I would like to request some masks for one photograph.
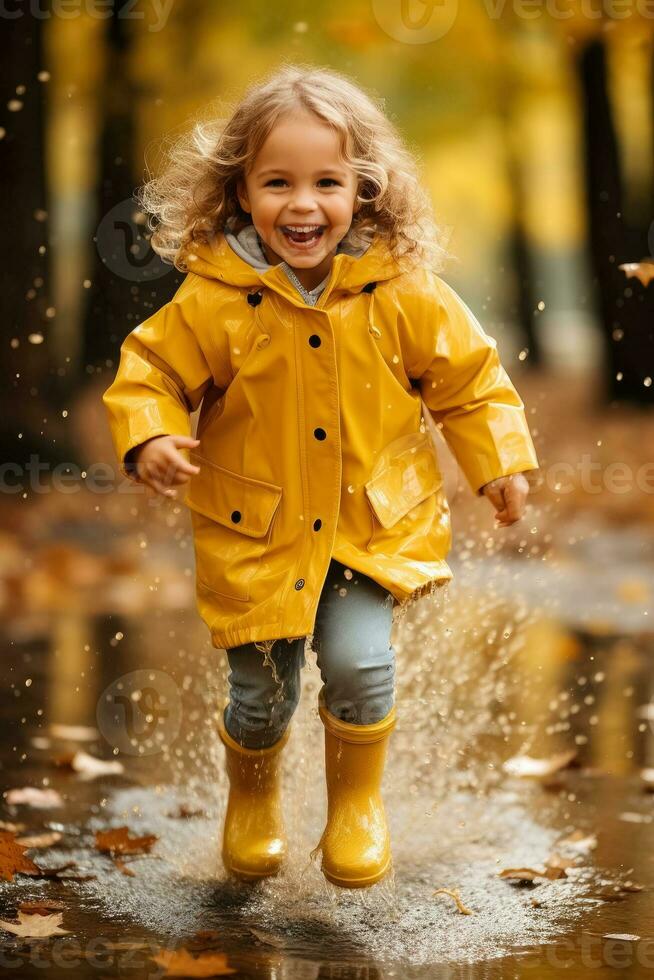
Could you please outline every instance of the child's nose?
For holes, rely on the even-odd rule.
[[[298,189],[293,192],[291,203],[291,207],[303,211],[313,211],[315,208],[315,198],[312,191],[309,189]]]

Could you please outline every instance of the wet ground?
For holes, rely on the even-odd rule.
[[[644,531],[612,541],[609,533],[579,533],[580,550],[558,557],[555,541],[547,562],[519,555],[467,556],[460,546],[451,591],[422,600],[396,626],[399,724],[392,741],[385,790],[394,850],[394,875],[362,893],[341,891],[326,883],[310,854],[322,831],[325,808],[321,725],[315,709],[319,678],[309,649],[303,692],[286,756],[285,804],[291,846],[287,870],[278,878],[251,887],[227,881],[218,856],[226,787],[212,718],[225,688],[224,659],[209,643],[195,612],[92,617],[69,609],[39,621],[22,617],[6,623],[1,647],[5,688],[0,775],[3,791],[28,786],[58,790],[64,805],[46,810],[4,799],[0,820],[21,826],[19,837],[53,831],[62,835],[56,843],[26,852],[43,869],[75,864],[49,879],[20,873],[0,884],[0,920],[11,921],[20,905],[35,900],[61,903],[63,935],[31,940],[0,932],[0,974],[9,976],[152,977],[166,975],[155,959],[164,950],[187,950],[192,959],[174,975],[268,978],[370,980],[394,977],[505,977],[596,976],[599,970],[621,970],[630,977],[647,976],[654,965],[654,796],[640,772],[654,765],[652,638],[647,620],[652,582],[651,544]],[[118,863],[95,847],[95,832],[124,826],[134,835],[157,835],[151,850]],[[63,755],[77,750],[123,762],[124,772],[88,778],[61,764]],[[502,763],[523,754],[550,760],[550,774],[536,778],[506,772]],[[612,556],[610,587],[593,585],[607,548]],[[51,729],[52,723],[97,727],[97,733]],[[507,869],[532,869],[520,880],[500,877]],[[569,765],[555,758],[567,750]]]
[[[393,839],[394,874],[369,891],[343,892],[326,883],[311,854],[322,832],[325,810],[322,727],[315,708],[320,681],[309,649],[301,702],[285,758],[285,809],[291,845],[287,869],[279,878],[250,887],[227,881],[218,856],[226,793],[222,754],[213,719],[226,687],[224,655],[213,649],[193,606],[192,546],[185,512],[121,486],[116,494],[38,494],[31,503],[8,502],[0,544],[1,650],[5,693],[0,721],[0,831],[19,838],[51,834],[25,852],[43,870],[68,867],[49,877],[18,873],[0,883],[0,920],[10,925],[27,902],[51,903],[65,934],[23,939],[0,927],[0,975],[14,977],[92,978],[227,975],[275,980],[430,978],[594,977],[609,972],[648,977],[654,967],[654,601],[654,494],[596,483],[610,462],[623,460],[637,473],[654,434],[651,417],[596,407],[593,384],[535,377],[527,394],[538,419],[539,456],[546,480],[519,526],[497,533],[487,503],[458,488],[452,461],[442,457],[455,534],[450,561],[457,577],[448,592],[421,600],[396,625],[398,724],[391,741],[384,791]],[[97,849],[96,833],[123,826],[134,836],[155,835],[142,854],[112,856]],[[71,757],[78,751],[123,764],[122,772],[88,778],[72,769]],[[13,801],[9,791],[25,787],[57,790],[62,804],[49,810]],[[89,458],[97,459],[101,404],[96,391],[78,414],[90,439]],[[554,478],[561,464],[575,474],[567,490]],[[541,760],[541,776],[527,776],[524,755]],[[93,731],[53,728],[52,724],[94,727]],[[0,840],[0,872],[7,865]]]

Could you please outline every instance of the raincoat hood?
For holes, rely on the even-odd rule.
[[[379,236],[360,255],[337,252],[319,298],[309,304],[282,264],[266,267],[251,260],[252,245],[238,236],[240,255],[221,232],[206,244],[193,244],[185,254],[188,274],[172,300],[130,332],[123,343],[117,376],[103,397],[122,472],[136,480],[134,450],[157,435],[195,435],[200,443],[188,455],[198,468],[183,489],[193,528],[197,605],[217,648],[312,635],[319,600],[332,558],[374,580],[402,605],[453,578],[446,559],[451,543],[449,508],[432,428],[435,422],[475,494],[495,478],[539,467],[521,400],[499,360],[495,343],[455,291],[430,269],[406,265],[393,257]]]
[[[257,254],[252,252],[251,237],[233,236],[228,240],[225,233],[220,233],[207,243],[193,243],[185,250],[184,257],[189,272],[241,288],[251,288],[265,286],[276,288],[285,285],[289,298],[295,298],[296,288],[291,284],[285,271],[286,263],[270,266],[259,258],[255,263],[251,261]],[[342,249],[335,255],[325,289],[335,288],[343,292],[358,293],[371,282],[379,282],[394,278],[408,269],[407,265],[391,256],[383,240],[377,236],[364,251],[340,242]],[[235,238],[240,247],[240,255],[233,247]]]

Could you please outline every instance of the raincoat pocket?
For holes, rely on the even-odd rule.
[[[393,441],[380,454],[370,479],[365,485],[365,490],[373,515],[373,533],[367,547],[368,551],[394,553],[399,549],[403,552],[430,534],[435,520],[447,505],[443,498],[443,478],[439,468],[435,448],[428,433],[414,433]]]
[[[267,550],[273,523],[282,495],[282,487],[232,472],[191,451],[189,457],[192,463],[200,467],[200,473],[191,478],[185,500],[192,513],[196,567],[198,586],[233,599],[248,601],[250,597],[250,585],[259,562]]]

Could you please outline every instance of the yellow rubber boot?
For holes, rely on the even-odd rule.
[[[255,880],[276,874],[280,869],[286,854],[286,840],[283,823],[280,788],[280,772],[281,752],[289,738],[290,728],[286,729],[280,740],[269,748],[251,749],[243,747],[230,736],[225,727],[223,717],[218,718],[218,730],[226,752],[226,769],[229,781],[229,794],[223,836],[222,856],[225,867],[231,873],[248,880]]]
[[[327,824],[318,847],[322,852],[322,872],[331,883],[346,888],[369,887],[384,877],[391,865],[390,837],[380,791],[388,741],[396,720],[394,706],[384,719],[372,725],[354,725],[340,720],[327,711],[322,693],[319,699],[319,712],[325,728],[325,756],[328,804]]]

